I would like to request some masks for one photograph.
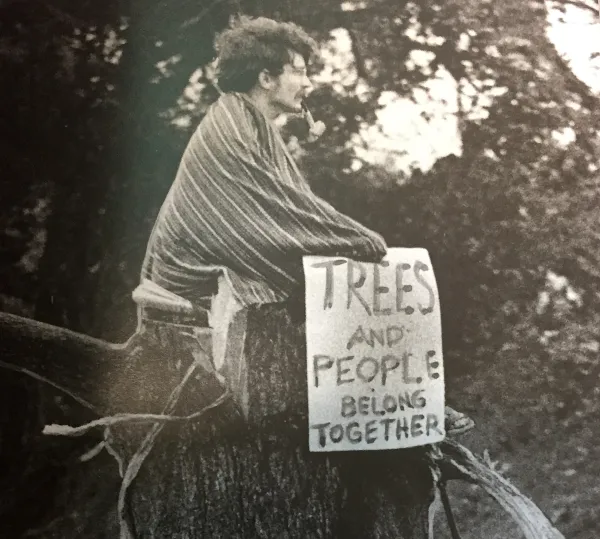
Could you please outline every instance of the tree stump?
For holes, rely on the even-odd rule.
[[[156,538],[234,537],[245,538],[275,537],[298,538],[370,537],[427,538],[429,507],[434,498],[433,477],[422,451],[415,450],[380,454],[311,454],[308,450],[308,435],[305,339],[302,326],[293,324],[284,305],[271,305],[252,309],[249,313],[248,338],[250,413],[248,421],[242,420],[230,399],[197,420],[164,425],[130,489],[129,514],[133,537]],[[178,345],[174,337],[175,327],[148,325],[142,336],[145,362],[161,362],[168,366],[168,375],[160,377],[164,386],[144,400],[145,405],[129,411],[161,413],[157,405],[177,384],[192,362],[190,349]],[[218,398],[222,390],[215,378],[205,370],[190,379],[171,414],[184,417],[202,409]],[[111,427],[114,448],[126,455],[128,463],[150,425]]]

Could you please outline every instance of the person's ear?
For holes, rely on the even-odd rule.
[[[258,78],[258,82],[260,86],[261,87],[266,90],[270,90],[272,87],[274,80],[270,73],[269,74],[268,70],[264,69],[259,73]]]

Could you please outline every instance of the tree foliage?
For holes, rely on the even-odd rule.
[[[292,122],[285,128],[302,141],[295,147],[313,188],[337,207],[384,234],[390,246],[426,246],[432,257],[441,293],[446,353],[451,372],[473,371],[491,361],[514,363],[514,354],[551,365],[549,375],[567,397],[592,380],[600,341],[598,318],[600,296],[598,135],[599,99],[573,73],[548,38],[545,2],[450,0],[445,2],[380,0],[341,2],[251,0],[92,2],[6,0],[0,6],[0,52],[2,116],[0,250],[2,256],[0,306],[94,335],[123,340],[133,330],[134,314],[130,294],[135,285],[149,232],[188,138],[216,93],[210,82],[214,35],[237,13],[295,20],[325,44],[335,29],[343,29],[352,44],[350,66],[333,72],[340,84],[319,84],[310,99],[310,107],[329,129],[317,143],[303,143],[301,124]],[[462,154],[439,159],[430,170],[399,171],[358,160],[352,145],[366,125],[374,124],[382,96],[390,92],[412,99],[439,73],[449,73],[457,91],[456,114]],[[415,51],[424,51],[429,61],[414,63]],[[590,408],[592,403],[572,403],[572,407]],[[528,380],[541,386],[548,380]]]

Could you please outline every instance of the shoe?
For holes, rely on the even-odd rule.
[[[448,406],[445,406],[445,429],[447,435],[456,435],[465,433],[471,430],[475,427],[474,421],[464,413],[459,412]]]

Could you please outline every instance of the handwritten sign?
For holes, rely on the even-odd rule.
[[[311,451],[350,451],[404,448],[434,443],[444,439],[444,378],[441,333],[441,318],[437,286],[427,249],[391,248],[380,264],[361,263],[344,258],[318,257],[305,257],[303,261],[306,284],[306,315],[308,396],[309,404],[309,443]]]

